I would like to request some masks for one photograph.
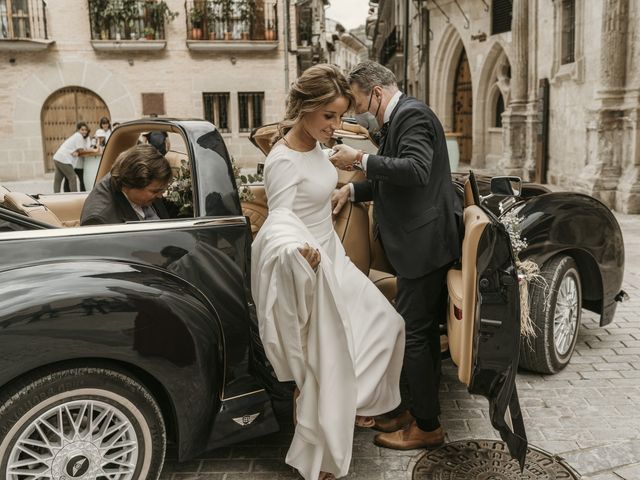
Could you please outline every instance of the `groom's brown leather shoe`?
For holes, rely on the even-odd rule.
[[[379,416],[375,417],[375,423],[372,428],[378,431],[385,432],[394,432],[403,428],[410,423],[416,419],[412,415],[407,409],[395,417],[391,418],[384,416]]]
[[[415,421],[413,421],[403,429],[390,433],[381,433],[375,436],[374,443],[379,446],[397,450],[408,450],[424,448],[429,449],[434,449],[443,445],[445,440],[444,430],[441,427],[429,432],[421,430],[417,425]]]

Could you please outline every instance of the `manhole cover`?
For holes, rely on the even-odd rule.
[[[534,447],[529,447],[524,472],[520,473],[518,462],[512,459],[504,442],[492,440],[466,440],[450,443],[436,450],[424,454],[416,460],[412,473],[412,480],[580,480],[580,475],[561,459]]]

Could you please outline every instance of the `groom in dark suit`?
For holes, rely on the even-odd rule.
[[[379,426],[388,432],[376,435],[375,444],[395,449],[434,448],[444,444],[444,432],[439,422],[440,341],[439,324],[446,319],[446,277],[448,269],[460,256],[460,244],[456,219],[461,212],[452,183],[445,137],[442,125],[431,109],[422,102],[399,91],[394,73],[378,63],[368,61],[357,65],[348,76],[356,101],[355,107],[357,121],[371,131],[379,130],[379,147],[377,155],[367,155],[346,145],[337,145],[330,159],[335,166],[342,169],[361,169],[366,173],[367,181],[345,185],[335,193],[332,202],[336,214],[348,200],[360,202],[373,200],[377,233],[390,263],[397,273],[396,308],[405,320],[406,332],[404,370],[412,400],[411,409]]]

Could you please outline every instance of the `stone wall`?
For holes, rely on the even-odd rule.
[[[526,178],[532,178],[538,153],[537,136],[539,121],[537,109],[539,79],[548,79],[550,83],[549,146],[547,178],[550,183],[596,196],[612,207],[628,212],[640,212],[640,141],[638,121],[640,109],[640,4],[634,0],[576,1],[576,34],[575,61],[563,66],[560,60],[562,2],[551,0],[513,0],[513,13],[518,16],[509,32],[491,35],[491,12],[484,6],[492,3],[473,0],[439,0],[436,5],[429,3],[430,40],[429,51],[429,102],[449,131],[453,126],[455,69],[463,47],[467,54],[471,70],[473,93],[473,147],[472,166],[493,173],[517,173]],[[506,111],[503,115],[503,156],[496,154],[494,141],[497,132],[490,123],[497,88],[504,95]],[[417,53],[412,51],[412,81],[423,81],[416,63]],[[419,21],[413,20],[412,29],[419,29]],[[505,76],[503,65],[507,65],[510,76]]]
[[[228,147],[241,166],[249,166],[264,157],[248,140],[248,133],[238,133],[238,92],[264,92],[264,122],[268,123],[278,121],[284,112],[286,91],[282,1],[278,8],[280,41],[277,49],[263,52],[221,51],[196,52],[188,50],[184,2],[180,0],[167,0],[170,8],[180,15],[166,27],[166,48],[156,52],[124,52],[110,53],[95,51],[90,42],[88,1],[57,0],[48,4],[47,24],[50,38],[56,41],[48,50],[40,52],[14,52],[0,51],[0,180],[32,179],[44,175],[44,158],[40,119],[43,105],[47,98],[58,89],[70,86],[85,87],[100,96],[110,110],[112,121],[121,122],[142,117],[142,92],[163,92],[167,117],[203,118],[202,92],[229,92],[231,101],[231,133],[224,134]],[[296,65],[295,55],[289,55],[289,83],[295,79]]]

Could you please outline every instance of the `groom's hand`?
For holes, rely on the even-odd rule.
[[[331,198],[332,210],[333,215],[337,215],[350,198],[351,192],[349,184],[347,184],[338,189],[334,191]]]
[[[344,144],[338,144],[333,147],[333,154],[329,158],[332,164],[336,167],[343,170],[352,170],[353,165],[357,158],[358,154],[358,150]]]

